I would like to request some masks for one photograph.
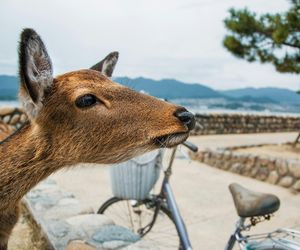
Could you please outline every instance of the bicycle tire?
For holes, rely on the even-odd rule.
[[[152,241],[161,249],[182,249],[180,242],[180,239],[177,232],[175,224],[170,211],[166,207],[162,206],[160,208],[160,212],[157,216],[156,220],[153,226],[149,232],[142,236],[138,231],[138,226],[137,228],[133,225],[133,220],[123,223],[121,222],[123,218],[115,210],[115,214],[107,211],[118,203],[127,203],[127,207],[131,201],[115,197],[112,197],[102,204],[102,206],[98,209],[97,213],[106,215],[110,218],[118,225],[128,228],[135,233],[148,240],[148,241]],[[132,201],[137,202],[142,205],[140,206],[145,206],[153,201],[151,199],[147,199],[143,201]],[[143,226],[152,220],[144,220],[147,222],[143,225],[142,219],[139,221],[135,221],[134,223],[138,223]],[[147,208],[146,209],[147,212],[152,212],[152,215],[148,218],[152,219],[154,215],[154,210]],[[127,211],[131,211],[131,207],[133,210],[133,206],[129,206]],[[172,223],[168,223],[165,219],[167,218]],[[120,206],[126,210],[125,206],[122,205]],[[170,226],[170,228],[164,228],[165,224],[166,227]],[[162,223],[159,226],[158,223]],[[162,225],[164,227],[159,228]],[[161,229],[164,231],[159,231]]]

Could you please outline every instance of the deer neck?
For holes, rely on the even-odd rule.
[[[34,127],[28,123],[11,136],[2,142],[0,144],[0,210],[7,208],[17,202],[33,187],[39,182],[66,164],[62,159],[56,159],[53,152],[54,152],[50,142],[51,138],[37,132],[37,126]]]

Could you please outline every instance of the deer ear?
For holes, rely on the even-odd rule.
[[[90,68],[90,69],[98,71],[104,74],[105,76],[110,77],[111,77],[114,70],[116,64],[118,60],[119,54],[118,52],[111,52],[111,53],[107,55],[104,59]]]
[[[32,29],[24,29],[21,35],[19,47],[19,66],[20,88],[19,97],[25,111],[31,118],[35,118],[43,105],[42,104],[46,91],[53,83],[53,73],[51,60],[46,50],[45,46],[43,42],[37,33]]]

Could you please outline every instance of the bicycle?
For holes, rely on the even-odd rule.
[[[169,249],[192,250],[192,248],[184,221],[182,218],[169,182],[170,177],[172,174],[172,166],[175,158],[177,147],[172,150],[170,161],[167,168],[164,171],[164,176],[162,181],[162,185],[158,194],[149,194],[144,200],[131,200],[113,197],[106,201],[99,209],[97,213],[106,215],[114,220],[116,224],[126,227],[130,229],[142,237],[152,241],[160,249]],[[230,237],[225,247],[225,250],[232,250],[237,242],[240,250],[266,250],[270,249],[277,250],[293,250],[300,249],[300,232],[290,229],[279,229],[273,232],[264,234],[248,235],[243,235],[243,231],[248,231],[258,223],[271,218],[271,215],[279,209],[280,201],[275,195],[254,192],[234,183],[229,186],[239,218],[234,232]],[[197,152],[198,147],[189,142],[184,142],[183,145],[194,152]]]

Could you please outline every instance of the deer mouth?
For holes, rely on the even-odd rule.
[[[157,146],[162,147],[173,147],[183,142],[188,138],[189,134],[188,132],[177,133],[169,134],[161,136],[158,137],[154,139],[154,142]]]

